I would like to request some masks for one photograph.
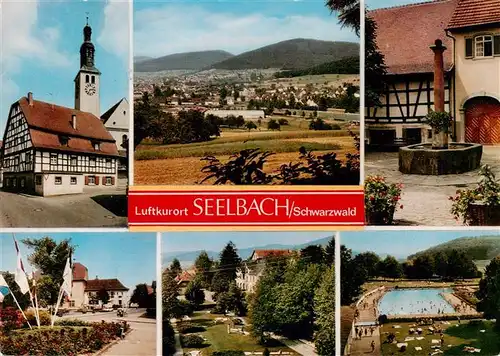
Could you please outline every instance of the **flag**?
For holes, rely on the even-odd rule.
[[[7,296],[9,293],[9,289],[7,283],[4,278],[2,274],[0,274],[0,303],[2,303],[6,295]]]
[[[29,285],[25,270],[23,264],[21,256],[16,239],[14,237],[14,241],[17,255],[17,263],[15,275],[15,281],[18,285],[22,294],[28,293],[29,289]]]
[[[72,283],[72,271],[71,252],[67,260],[65,268],[63,274],[63,282],[61,287],[62,291],[66,293],[67,297],[71,297]]]

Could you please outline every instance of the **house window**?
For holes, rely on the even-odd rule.
[[[128,138],[129,137],[125,134],[123,135],[122,136],[122,146],[125,144]]]
[[[55,164],[53,165],[57,164],[57,154],[51,154],[50,157],[50,164]]]
[[[66,136],[59,136],[59,140],[61,145],[64,146],[68,146],[69,138]]]
[[[100,149],[100,146],[98,142],[93,142],[93,147],[95,151],[96,149],[96,151]]]
[[[91,157],[90,156],[89,161],[91,167],[95,167],[96,165],[96,159],[95,157]]]
[[[77,183],[77,177],[70,177],[70,184],[72,185],[76,185]]]
[[[96,183],[95,178],[96,180],[95,176],[88,176],[88,184],[91,185],[95,185],[95,181]]]
[[[55,179],[55,185],[62,185],[62,177],[60,176],[56,176]]]
[[[475,39],[475,57],[481,58],[494,56],[493,55],[493,36],[489,35],[485,35],[481,36],[477,36]]]
[[[35,184],[38,185],[42,185],[42,176],[38,175],[35,178]]]
[[[11,180],[7,178],[5,183],[6,185],[6,187],[10,187]]]
[[[25,187],[25,178],[21,178],[20,181],[20,187],[23,188]]]
[[[77,156],[71,156],[70,163],[71,166],[77,166]]]
[[[18,179],[14,178],[12,180],[12,186],[15,187],[17,186],[17,180]]]
[[[112,160],[110,159],[106,159],[106,168],[112,168]]]
[[[105,185],[112,185],[112,178],[110,177],[106,177],[105,181]]]
[[[113,298],[114,297],[114,293],[112,290],[110,293],[110,297]]]
[[[31,152],[27,152],[25,155],[25,162],[27,163],[31,163]]]

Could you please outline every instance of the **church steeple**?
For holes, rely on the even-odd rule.
[[[86,25],[83,29],[83,33],[84,41],[80,48],[80,67],[88,69],[95,69],[94,64],[94,60],[95,48],[91,40],[92,30],[88,23],[88,17],[85,19],[87,20]]]

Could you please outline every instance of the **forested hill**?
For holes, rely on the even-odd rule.
[[[309,68],[325,63],[330,62],[349,57],[359,57],[359,44],[348,42],[340,42],[324,41],[309,39],[292,39],[252,50],[233,57],[212,65],[211,68],[232,70],[277,68],[285,70],[297,70]]]
[[[457,250],[465,252],[466,255],[474,260],[490,260],[499,255],[500,255],[500,236],[482,236],[480,237],[465,237],[456,239],[433,247],[415,254],[408,257],[408,259],[412,259],[420,255],[433,254],[440,252],[446,253],[453,250]]]
[[[360,70],[360,62],[359,57],[351,57],[340,60],[324,63],[310,68],[298,70],[289,70],[281,71],[275,74],[275,77],[280,78],[288,78],[309,75],[337,74],[359,74]]]
[[[134,66],[135,71],[140,72],[155,72],[167,70],[199,70],[203,68],[211,66],[213,64],[227,59],[233,57],[232,53],[220,50],[214,50],[212,51],[208,51],[190,52],[173,54],[157,58],[136,62]]]

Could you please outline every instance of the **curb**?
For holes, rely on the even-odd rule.
[[[93,356],[97,356],[101,355],[106,351],[110,349],[111,347],[115,345],[119,342],[125,339],[126,336],[132,332],[132,329],[129,329],[125,334],[123,339],[119,338],[108,344],[103,348],[102,349],[97,351],[97,352],[89,355]]]

